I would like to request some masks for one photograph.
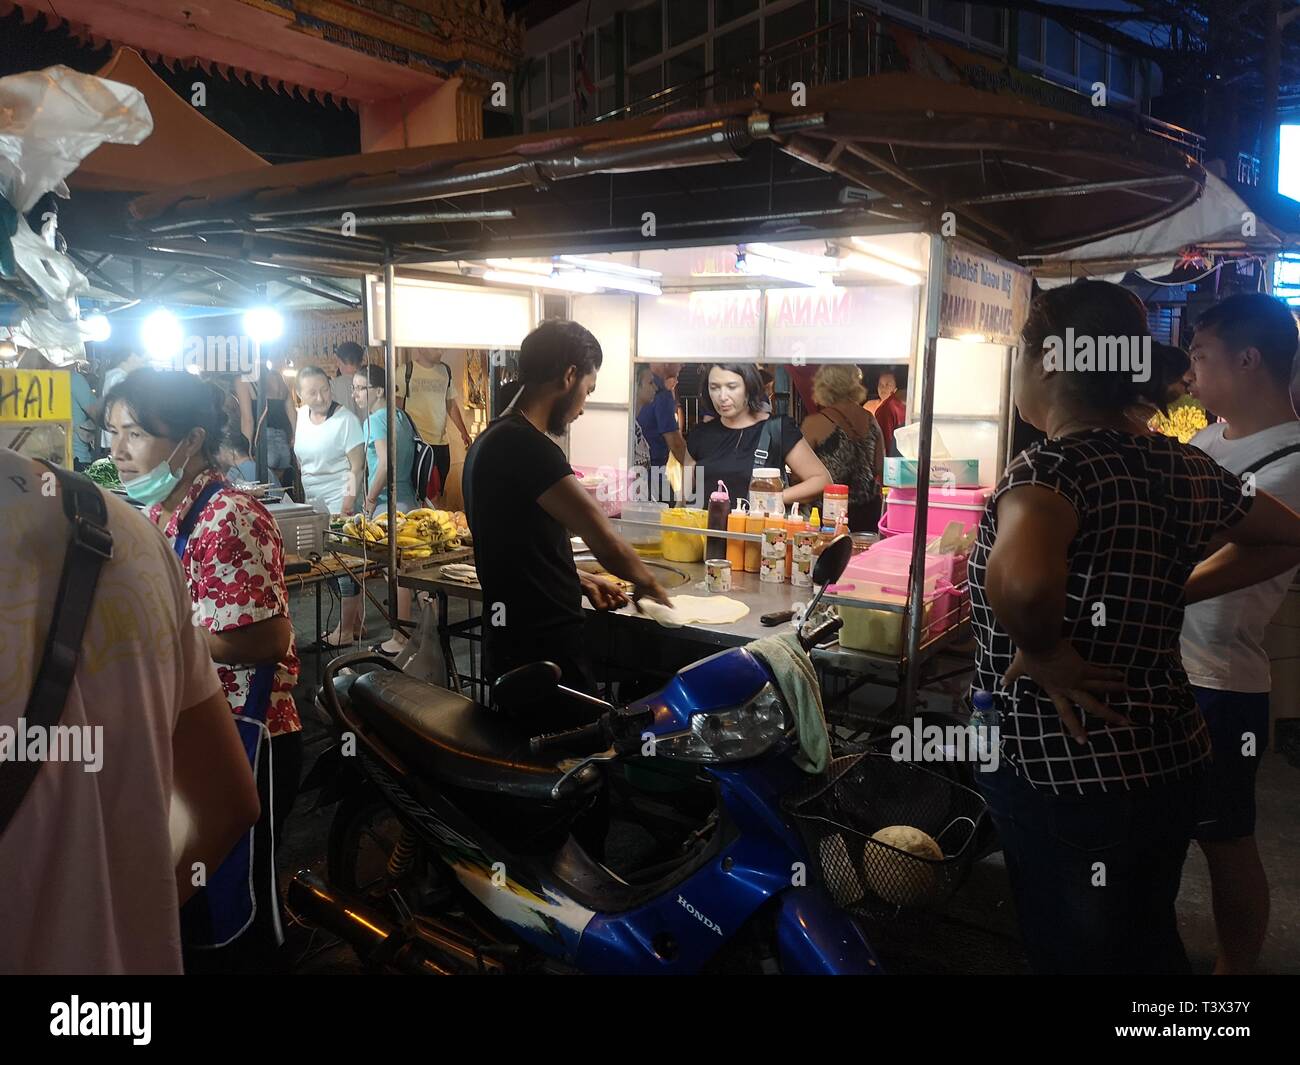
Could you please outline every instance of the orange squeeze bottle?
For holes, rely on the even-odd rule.
[[[745,571],[745,553],[747,545],[746,541],[727,539],[726,558],[731,564],[733,573],[739,573]],[[745,532],[748,506],[748,501],[742,498],[737,498],[735,507],[728,515],[726,529],[730,532]]]
[[[799,506],[796,502],[791,504],[790,510],[787,520],[785,572],[788,583],[793,565],[793,550],[795,533],[804,530],[805,526],[799,511]]]

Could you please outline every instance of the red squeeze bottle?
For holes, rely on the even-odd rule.
[[[730,510],[730,497],[724,481],[719,480],[717,489],[709,497],[707,525],[709,529],[726,531],[728,527],[728,518]],[[726,557],[728,540],[710,537],[707,542],[706,559],[722,559]]]

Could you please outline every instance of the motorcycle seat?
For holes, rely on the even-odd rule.
[[[357,678],[349,690],[351,703],[364,723],[371,728],[379,739],[415,769],[444,783],[470,790],[503,794],[535,801],[554,801],[552,792],[565,772],[551,757],[533,755],[529,749],[529,736],[508,718],[458,694],[395,671],[381,670]],[[598,790],[603,780],[595,766],[587,766],[566,781],[560,798],[572,798]]]

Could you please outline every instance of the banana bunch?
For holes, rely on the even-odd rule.
[[[371,520],[362,515],[356,515],[344,523],[341,531],[346,535],[353,538],[375,543],[383,542],[387,537],[386,523]]]
[[[1198,405],[1188,403],[1172,407],[1168,416],[1157,414],[1151,419],[1150,428],[1164,435],[1175,437],[1184,444],[1189,442],[1196,432],[1207,426],[1207,413]]]
[[[399,533],[399,545],[403,536],[412,535],[435,549],[442,551],[459,546],[459,530],[451,512],[426,508],[410,511],[405,515],[406,523]]]
[[[402,549],[404,559],[421,559],[460,546],[458,526],[451,512],[424,508],[404,513],[399,511],[395,516],[395,544]],[[346,522],[341,530],[344,534],[370,543],[387,544],[389,537],[388,513],[382,511],[372,520],[360,514]]]

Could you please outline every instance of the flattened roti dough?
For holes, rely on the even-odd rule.
[[[682,595],[670,597],[675,612],[684,624],[700,623],[707,624],[732,624],[745,617],[749,612],[748,606],[740,601],[724,596],[709,596]]]

